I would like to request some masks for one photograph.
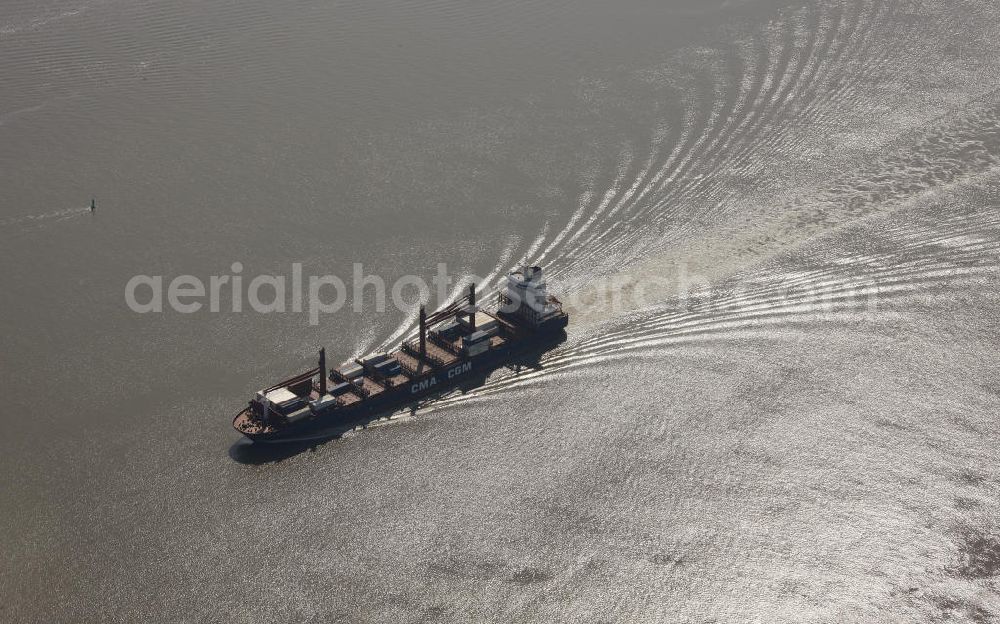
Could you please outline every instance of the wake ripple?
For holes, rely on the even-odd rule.
[[[0,221],[0,228],[18,228],[22,229],[34,227],[43,226],[50,222],[60,221],[79,217],[91,213],[90,207],[75,207],[39,214],[22,216]]]

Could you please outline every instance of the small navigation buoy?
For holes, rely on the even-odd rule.
[[[92,198],[92,200],[90,206],[90,211],[93,212],[96,210],[96,203],[95,199]]]

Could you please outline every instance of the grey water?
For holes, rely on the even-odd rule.
[[[1000,295],[1000,9],[994,0],[428,0],[7,0],[0,9],[0,373],[4,393],[0,442],[0,620],[12,622],[1000,622]],[[501,370],[480,386],[334,439],[287,450],[261,450],[240,439],[230,421],[255,390],[311,366],[320,345],[337,361],[391,345],[413,329],[412,310],[342,310],[311,325],[307,314],[231,310],[137,314],[125,302],[126,283],[134,276],[224,275],[238,261],[244,274],[349,273],[354,262],[390,283],[406,274],[430,278],[439,262],[459,276],[497,276],[524,262],[542,263],[572,316],[568,339],[533,369]],[[601,294],[610,282],[629,296],[612,302]],[[693,278],[701,294],[687,297],[681,277]]]

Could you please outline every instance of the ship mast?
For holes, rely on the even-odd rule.
[[[422,304],[420,308],[419,317],[419,350],[422,357],[426,354],[426,315],[425,308]]]
[[[469,322],[472,333],[476,332],[476,286],[474,282],[470,285],[468,299],[468,306]]]
[[[327,372],[325,348],[321,348],[319,352],[319,358],[320,392],[320,398],[324,397],[327,393]]]

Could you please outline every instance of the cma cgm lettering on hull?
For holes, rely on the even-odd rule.
[[[569,319],[559,301],[548,292],[540,267],[526,267],[508,275],[498,297],[498,312],[489,312],[476,305],[475,285],[471,287],[467,298],[429,316],[421,307],[419,333],[417,342],[403,342],[396,351],[360,358],[327,371],[325,349],[320,350],[319,366],[258,391],[233,421],[234,428],[254,442],[278,442],[296,440],[333,427],[361,421],[374,415],[400,408],[419,398],[441,392],[477,375],[485,375],[524,352],[545,350],[562,338]]]

